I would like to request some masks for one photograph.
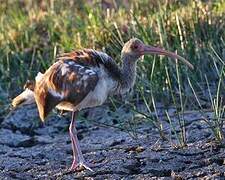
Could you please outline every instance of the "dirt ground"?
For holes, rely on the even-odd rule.
[[[68,133],[68,128],[70,121],[70,116],[59,117],[53,113],[43,125],[40,121],[35,106],[24,106],[10,113],[0,121],[0,179],[19,179],[23,180],[28,179],[95,179],[151,179],[225,179],[225,149],[223,145],[216,145],[211,130],[206,124],[201,121],[201,116],[197,113],[189,113],[185,115],[187,134],[187,147],[183,148],[176,148],[172,143],[177,144],[176,139],[170,130],[170,124],[163,120],[163,125],[166,130],[165,134],[172,141],[162,141],[156,128],[152,126],[150,122],[140,120],[129,128],[136,127],[130,132],[121,130],[110,126],[116,126],[121,122],[126,121],[132,121],[132,114],[129,110],[119,109],[115,114],[111,114],[106,106],[98,107],[82,114],[90,121],[85,121],[80,118],[77,122],[78,136],[85,159],[95,172],[86,171],[71,173],[68,170],[72,162],[72,152],[70,139]],[[173,120],[175,129],[179,130],[175,117]],[[111,124],[109,126],[103,125],[106,123]]]

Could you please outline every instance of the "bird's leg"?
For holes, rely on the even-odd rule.
[[[72,112],[72,119],[70,124],[69,131],[71,139],[72,144],[73,156],[73,162],[71,167],[70,170],[77,170],[77,168],[83,168],[87,169],[91,171],[93,171],[92,169],[88,167],[85,163],[85,161],[82,154],[79,143],[77,136],[77,131],[75,125],[75,121],[77,114],[77,112]]]
[[[72,143],[73,155],[75,164],[77,164],[79,162],[83,162],[84,160],[79,144],[79,142],[77,136],[77,131],[75,126],[75,122],[77,114],[77,112],[73,112],[72,115],[72,119],[69,129],[69,131]]]

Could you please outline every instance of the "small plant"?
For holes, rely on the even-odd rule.
[[[224,91],[224,67],[225,67],[223,63],[218,55],[214,49],[213,48],[213,52],[217,57],[218,58],[213,57],[214,64],[215,68],[217,71],[218,81],[210,84],[209,79],[206,74],[205,77],[205,83],[207,87],[207,93],[209,101],[211,105],[210,106],[212,112],[212,116],[210,117],[204,113],[204,109],[202,106],[198,96],[196,92],[193,87],[192,82],[191,84],[190,79],[188,79],[189,84],[191,88],[195,98],[198,105],[198,107],[204,121],[208,124],[214,135],[217,142],[222,142],[224,139],[223,124],[224,126],[224,116],[225,116],[224,112],[225,108],[224,103],[224,98],[222,90]],[[220,60],[220,64],[217,64],[216,60]]]

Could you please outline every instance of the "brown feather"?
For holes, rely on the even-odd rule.
[[[119,69],[115,61],[109,56],[107,54],[90,49],[84,49],[84,50],[69,52],[71,53],[66,53],[62,54],[57,57],[57,60],[70,60],[74,61],[79,64],[88,67],[100,67],[100,65],[103,65],[104,67],[114,79],[119,80],[122,78],[121,71],[121,69]],[[104,54],[104,57],[103,55]]]
[[[96,73],[89,68],[88,67],[84,67],[73,61],[64,59],[65,60],[60,60],[51,66],[46,72],[41,79],[41,80],[36,82],[35,91],[35,98],[38,108],[41,120],[44,120],[45,118],[54,107],[61,102],[66,102],[74,105],[75,106],[81,102],[85,97],[88,93],[94,89],[98,81],[98,77]]]
[[[49,113],[60,101],[60,99],[56,97],[55,97],[49,93],[49,92],[44,89],[38,90],[36,90],[35,97],[39,113],[39,115],[42,121],[44,121],[44,120]]]

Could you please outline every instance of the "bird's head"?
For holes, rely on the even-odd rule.
[[[146,55],[155,54],[160,55],[164,55],[169,57],[173,59],[177,59],[180,60],[192,69],[193,69],[193,65],[190,63],[184,58],[172,52],[167,51],[157,47],[155,47],[148,45],[144,44],[142,41],[137,38],[132,38],[128,42],[127,41],[123,47],[121,54],[122,54],[122,57],[130,57],[128,58],[131,62],[132,61],[136,62],[141,56]]]

